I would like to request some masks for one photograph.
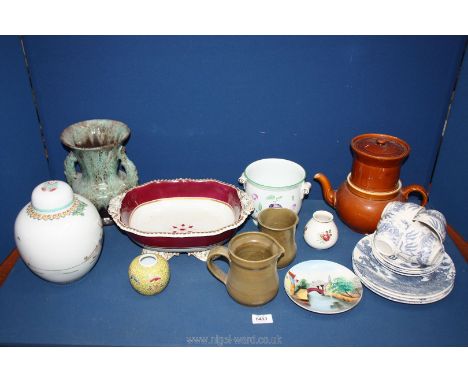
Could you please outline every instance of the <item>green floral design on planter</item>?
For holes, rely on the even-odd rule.
[[[282,196],[276,196],[272,194],[266,197],[266,200],[269,201],[269,208],[279,208],[284,207],[278,202],[284,197]]]

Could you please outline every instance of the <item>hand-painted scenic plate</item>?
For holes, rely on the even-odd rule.
[[[334,262],[323,260],[310,260],[298,264],[292,267],[287,273],[284,280],[285,291],[292,301],[303,308],[313,312],[325,314],[333,314],[345,312],[358,304],[361,299],[363,291],[362,285],[359,279],[352,271],[345,267]]]

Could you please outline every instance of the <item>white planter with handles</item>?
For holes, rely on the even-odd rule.
[[[312,183],[305,182],[306,172],[299,164],[285,159],[273,158],[268,158],[256,161],[247,166],[247,167],[239,179],[245,190],[252,197],[254,204],[254,210],[252,217],[256,220],[258,213],[265,208],[287,208],[299,213],[304,195],[308,194]]]

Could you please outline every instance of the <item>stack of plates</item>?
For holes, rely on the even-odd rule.
[[[403,271],[411,273],[402,274],[402,265],[396,265],[392,263],[393,259],[386,259],[380,254],[373,250],[373,235],[369,235],[360,240],[354,249],[353,254],[353,268],[355,273],[368,288],[379,295],[385,298],[402,303],[415,304],[425,304],[435,302],[447,296],[453,288],[455,277],[455,267],[449,255],[445,253],[442,258],[441,262],[429,272],[425,269],[418,269],[418,266],[409,264],[408,269]],[[393,270],[397,269],[400,273]]]

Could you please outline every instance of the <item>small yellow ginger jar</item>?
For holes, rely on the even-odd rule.
[[[159,293],[164,290],[168,283],[170,278],[170,271],[168,261],[158,254],[143,254],[136,257],[130,264],[128,273],[130,282],[134,289],[141,294],[146,295],[154,295]]]

